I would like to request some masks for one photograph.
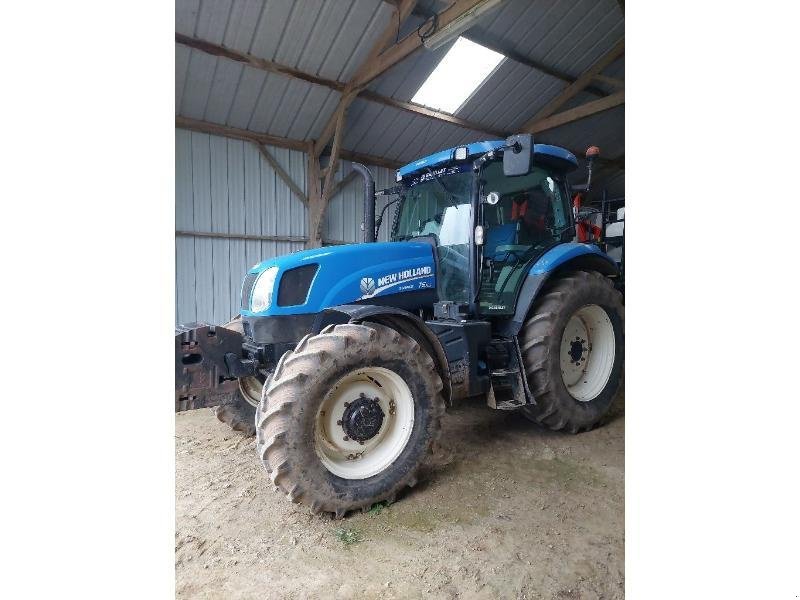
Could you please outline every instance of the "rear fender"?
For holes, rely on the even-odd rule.
[[[546,253],[533,265],[521,287],[517,300],[515,312],[512,318],[498,325],[497,332],[502,336],[517,336],[539,294],[548,280],[561,273],[574,270],[595,271],[609,277],[619,277],[619,269],[614,261],[594,245],[579,243],[569,243],[557,246]]]
[[[422,319],[416,315],[405,310],[390,306],[358,304],[360,305],[340,305],[321,312],[315,321],[312,333],[318,333],[330,324],[361,323],[366,321],[378,323],[392,328],[414,339],[434,360],[437,370],[443,382],[443,392],[447,401],[451,401],[451,390],[449,366],[445,353],[437,336],[430,330]]]

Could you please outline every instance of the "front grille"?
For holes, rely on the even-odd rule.
[[[282,275],[278,295],[277,306],[294,306],[304,304],[306,301],[310,287],[319,267],[319,264],[312,264],[288,270]]]
[[[253,287],[260,273],[248,273],[245,278],[243,284],[242,289],[241,308],[245,310],[250,310],[250,298]]]

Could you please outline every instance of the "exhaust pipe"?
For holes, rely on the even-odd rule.
[[[364,219],[362,223],[362,227],[364,234],[364,242],[367,243],[375,242],[375,182],[371,173],[365,165],[353,162],[352,165],[353,169],[360,173],[364,179],[365,184],[364,191]]]

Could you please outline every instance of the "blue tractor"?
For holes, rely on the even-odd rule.
[[[245,432],[256,432],[258,455],[274,484],[292,500],[340,517],[351,510],[367,508],[416,483],[420,467],[434,447],[446,405],[466,398],[484,397],[492,410],[520,410],[525,417],[550,429],[575,433],[595,427],[607,411],[622,379],[624,299],[616,287],[620,266],[594,244],[575,242],[575,223],[567,174],[577,168],[576,156],[561,147],[534,143],[531,135],[515,135],[506,140],[478,142],[441,151],[398,169],[395,187],[378,193],[395,197],[390,242],[375,242],[386,209],[375,222],[375,183],[366,167],[354,165],[365,178],[364,243],[306,250],[260,262],[249,270],[242,285],[241,315],[222,328],[199,324],[179,328],[176,337],[176,411],[214,405],[220,419]]]

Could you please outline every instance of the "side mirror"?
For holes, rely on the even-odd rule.
[[[532,170],[533,164],[533,136],[530,134],[517,134],[509,137],[506,141],[508,148],[504,150],[503,159],[503,171],[505,176],[518,176],[527,175]]]

